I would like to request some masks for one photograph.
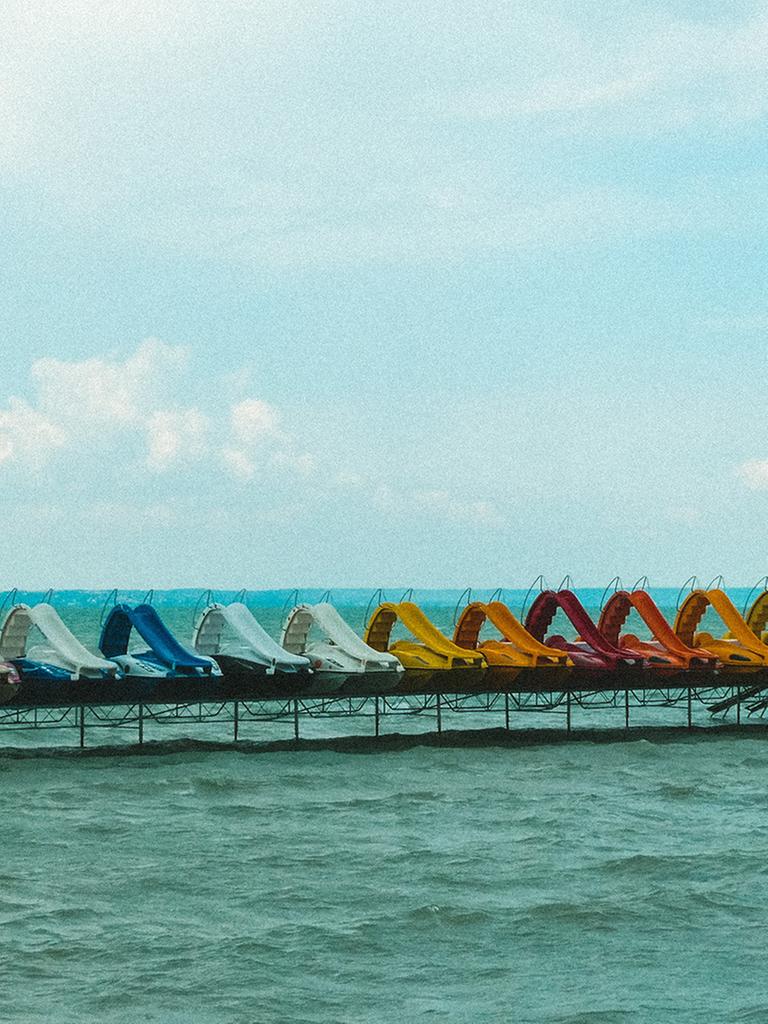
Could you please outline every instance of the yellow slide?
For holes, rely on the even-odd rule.
[[[415,603],[408,601],[396,602],[382,602],[373,613],[368,623],[364,636],[365,643],[377,651],[393,653],[407,669],[450,669],[485,668],[486,662],[482,654],[475,650],[464,649],[453,642],[435,626]],[[398,620],[413,636],[414,640],[398,640],[390,645],[392,629]]]
[[[719,589],[702,590],[696,589],[688,594],[677,614],[674,627],[675,632],[687,645],[701,647],[717,657],[721,663],[731,669],[754,670],[768,665],[768,648],[747,624],[725,592]],[[710,606],[714,609],[725,625],[727,632],[725,636],[718,638],[707,632],[696,632],[705,613]]]
[[[505,604],[499,601],[485,602],[472,602],[464,608],[456,626],[454,641],[459,647],[481,651],[490,666],[526,668],[563,668],[573,665],[566,652],[542,644],[529,633]],[[487,620],[501,633],[502,639],[490,639],[479,643],[479,634]]]

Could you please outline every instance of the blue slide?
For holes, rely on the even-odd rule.
[[[118,604],[111,611],[103,627],[99,645],[104,656],[118,662],[123,670],[132,675],[158,674],[199,675],[221,675],[218,666],[211,659],[199,656],[183,647],[165,625],[155,609],[150,604],[142,604],[134,607],[126,604]],[[127,653],[133,628],[149,646],[149,651],[133,655]]]

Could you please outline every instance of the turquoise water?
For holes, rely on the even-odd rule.
[[[318,747],[268,753],[247,742],[239,750],[200,749],[196,744],[161,744],[142,754],[126,751],[83,757],[48,749],[22,759],[8,748],[43,742],[38,734],[0,733],[7,751],[0,758],[0,960],[3,982],[3,1018],[14,1021],[301,1022],[467,1021],[566,1022],[766,1021],[768,1012],[760,968],[767,950],[765,866],[768,859],[768,748],[761,728],[740,735],[708,734],[561,743],[496,743],[494,734],[453,736],[444,747],[403,742],[401,750],[368,743],[343,752]],[[337,722],[312,723],[316,736],[338,732]],[[99,618],[93,602],[78,611],[83,621]],[[180,623],[188,611],[177,596],[174,613]]]

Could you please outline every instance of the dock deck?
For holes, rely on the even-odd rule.
[[[678,709],[681,717],[666,715],[658,725],[692,729],[698,724],[712,724],[714,719],[734,725],[761,720],[768,707],[768,671],[756,673],[682,672],[667,676],[648,672],[573,673],[558,680],[542,678],[542,672],[523,672],[505,681],[502,673],[491,670],[470,688],[452,672],[431,673],[428,680],[412,673],[387,692],[355,692],[354,681],[348,681],[339,693],[319,694],[252,693],[224,691],[208,693],[201,687],[153,699],[105,692],[110,699],[91,699],[65,703],[8,704],[0,707],[0,727],[6,734],[18,730],[70,730],[75,748],[93,744],[107,730],[119,729],[129,742],[140,744],[169,734],[191,736],[203,725],[225,726],[231,742],[260,739],[259,723],[284,723],[286,739],[301,740],[304,725],[317,720],[355,720],[361,724],[355,735],[377,737],[396,730],[396,723],[406,717],[423,720],[436,734],[478,715],[491,727],[506,729],[551,729],[555,723],[567,734],[583,728],[593,729],[605,723],[616,729],[632,730],[634,709]],[[350,736],[349,726],[343,727],[343,735]],[[546,716],[532,721],[530,714]]]

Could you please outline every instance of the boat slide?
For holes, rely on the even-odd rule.
[[[566,589],[556,590],[543,590],[536,597],[526,617],[525,628],[538,640],[546,645],[566,651],[570,656],[575,666],[587,669],[610,670],[643,665],[643,657],[615,646],[601,633],[574,593]],[[563,610],[580,638],[576,641],[568,641],[561,635],[554,635],[547,638],[547,632],[558,610]]]
[[[700,647],[714,655],[726,666],[732,669],[754,670],[768,665],[768,648],[749,626],[725,592],[717,588],[705,590],[695,589],[688,594],[678,610],[674,625],[674,632],[686,645]],[[707,632],[696,632],[706,612],[710,607],[718,614],[727,631],[725,636],[718,638]]]
[[[308,658],[315,673],[368,674],[402,672],[402,667],[397,658],[383,650],[376,649],[362,640],[342,617],[333,605],[323,602],[316,604],[298,604],[289,614],[282,631],[280,646],[290,654]],[[312,639],[310,632],[314,626],[320,634],[320,639]]]
[[[103,627],[99,646],[103,654],[117,663],[125,675],[146,677],[207,676],[221,676],[221,670],[211,658],[199,656],[183,647],[165,625],[155,609],[149,604],[137,605],[117,604],[110,612]],[[139,653],[128,653],[133,629],[148,644],[149,650]]]
[[[365,641],[377,650],[397,657],[405,669],[451,669],[484,668],[486,663],[482,653],[459,646],[439,630],[416,604],[410,601],[392,602],[384,601],[373,611],[365,632]],[[412,635],[414,640],[398,640],[391,644],[392,629],[398,620]]]
[[[0,656],[3,660],[19,662],[24,672],[42,672],[57,678],[80,679],[114,677],[119,669],[116,663],[93,654],[77,639],[50,604],[40,603],[33,606],[18,603],[10,609],[0,632]],[[33,628],[37,629],[43,638],[43,643],[29,648],[30,634]]]
[[[453,641],[461,648],[476,650],[483,654],[490,666],[512,666],[520,668],[537,668],[566,667],[572,664],[567,653],[541,643],[530,634],[506,605],[500,601],[481,602],[476,601],[468,604],[463,610],[456,625]],[[487,620],[501,634],[502,640],[490,639],[480,642],[480,633]]]
[[[699,647],[689,646],[674,632],[649,594],[645,590],[637,589],[632,591],[618,590],[613,593],[603,608],[598,625],[600,632],[616,647],[634,651],[642,655],[651,666],[663,667],[671,665],[687,669],[714,669],[718,660],[712,653]],[[653,641],[643,640],[634,634],[622,634],[621,630],[632,610],[636,611],[651,633]]]
[[[241,602],[234,602],[227,605],[212,602],[202,612],[195,627],[193,645],[198,654],[223,662],[236,662],[257,669],[264,670],[264,674],[310,672],[310,659],[305,655],[292,653],[284,649],[268,634],[245,604]]]

